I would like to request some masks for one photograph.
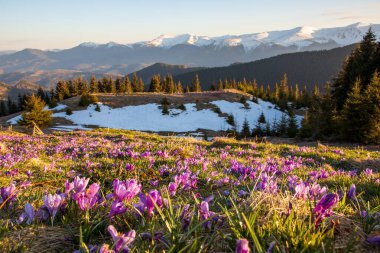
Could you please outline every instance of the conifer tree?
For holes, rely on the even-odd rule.
[[[115,84],[111,75],[110,77],[107,84],[106,88],[106,92],[108,93],[112,93],[112,94],[116,93],[116,89]]]
[[[152,92],[160,92],[161,90],[161,79],[160,75],[153,75],[153,76],[150,83],[149,91]]]
[[[56,99],[59,101],[70,97],[72,91],[75,95],[76,93],[76,89],[73,88],[73,83],[70,81],[69,83],[71,84],[69,88],[69,86],[67,82],[63,80],[59,80],[56,86],[56,88],[54,94]],[[69,89],[71,87],[71,91]]]
[[[83,76],[79,76],[76,81],[76,82],[77,87],[78,95],[81,95],[88,92],[88,84],[87,80],[85,80],[81,77]]]
[[[373,143],[380,144],[380,76],[379,72],[375,71],[371,80],[364,94],[364,117],[366,117],[366,123],[363,128],[365,128],[363,132],[364,137],[362,141],[365,143]]]
[[[134,71],[132,78],[132,88],[134,92],[137,92],[138,88],[138,85],[139,81],[137,75],[136,71],[135,73]]]
[[[103,76],[102,85],[98,88],[100,88],[100,92],[102,93],[106,93],[108,92],[109,80],[107,76]]]
[[[176,88],[176,92],[179,93],[183,93],[184,92],[183,89],[182,85],[180,81],[178,81]]]
[[[99,91],[98,87],[98,83],[94,75],[92,75],[90,80],[90,84],[89,91],[91,93],[98,93]]]
[[[36,95],[32,94],[32,95],[28,97],[25,108],[28,112],[22,114],[22,119],[18,122],[22,125],[31,126],[33,126],[33,122],[38,126],[44,126],[50,124],[52,112],[48,110],[44,110],[45,105],[46,105],[44,101]]]
[[[250,129],[249,123],[247,119],[246,117],[243,123],[242,128],[240,135],[242,138],[246,138],[250,136],[251,133],[249,132],[251,132]]]
[[[292,138],[293,138],[297,135],[298,131],[298,127],[295,115],[293,111],[291,110],[290,110],[287,124],[287,128],[286,133],[287,133],[287,137]]]
[[[222,91],[223,89],[223,83],[221,79],[219,79],[218,85],[218,89],[217,87],[218,91]]]
[[[117,77],[115,81],[115,86],[116,94],[120,94],[125,93],[125,87],[123,82],[122,81],[120,77]]]
[[[265,124],[266,123],[266,119],[264,114],[263,111],[262,111],[258,119],[258,122],[262,124]]]
[[[164,88],[164,92],[169,93],[169,94],[174,93],[175,89],[175,86],[174,81],[172,76],[168,74],[168,75],[165,76],[165,80],[164,81],[165,85]]]
[[[144,82],[143,81],[141,77],[138,81],[136,89],[136,92],[144,92],[145,88]]]
[[[356,141],[360,141],[364,139],[363,132],[367,120],[366,117],[363,117],[365,112],[364,109],[364,104],[363,97],[361,93],[361,84],[359,79],[357,79],[350,93],[349,93],[342,110],[342,129],[343,137],[347,140]]]
[[[303,118],[301,123],[301,127],[298,134],[300,138],[307,138],[312,137],[313,133],[313,128],[310,122],[309,117],[309,113],[310,112],[306,111]]]
[[[125,88],[125,92],[129,94],[133,92],[133,88],[128,75],[127,74],[124,78],[124,81],[123,81]]]
[[[287,117],[285,113],[283,113],[281,117],[280,121],[278,125],[277,131],[275,131],[279,134],[278,135],[282,137],[286,136],[288,127],[288,122]]]
[[[375,69],[379,67],[376,63],[376,54],[377,48],[376,41],[376,37],[371,28],[370,28],[359,45],[350,55],[345,62],[343,67],[341,71],[339,72],[338,77],[334,80],[333,85],[332,96],[336,103],[337,110],[341,110],[349,93],[355,83],[357,78],[361,79],[362,89],[365,90],[371,79],[373,73]]]
[[[199,79],[198,74],[196,74],[192,82],[192,91],[195,92],[201,92],[201,87]]]

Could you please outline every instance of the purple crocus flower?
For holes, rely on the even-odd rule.
[[[83,211],[91,209],[97,202],[99,199],[98,190],[99,192],[100,187],[97,183],[93,183],[86,191],[87,192],[82,192],[77,195],[76,199],[79,206]]]
[[[85,191],[83,190],[87,187],[89,180],[90,179],[82,178],[81,178],[77,176],[78,177],[75,177],[73,184],[74,182],[74,189],[75,193],[79,193],[83,191]]]
[[[148,214],[148,216],[151,216],[155,207],[154,203],[155,204],[160,208],[162,207],[162,199],[160,194],[158,190],[151,190],[147,196],[146,199],[146,206]]]
[[[138,183],[137,180],[133,179],[122,181],[115,179],[113,182],[113,188],[114,192],[113,194],[114,198],[120,201],[126,200],[130,200],[138,194],[141,190],[141,184]]]
[[[366,168],[368,169],[365,169],[363,173],[368,177],[371,177],[373,173],[372,169]]]
[[[295,186],[295,197],[305,199],[307,199],[309,195],[309,190],[310,190],[309,186],[306,186],[304,182],[301,182]]]
[[[25,212],[21,214],[21,216],[19,218],[19,223],[21,223],[27,218],[26,224],[27,222],[28,226],[30,224],[34,221],[35,215],[33,207],[30,203],[27,203],[24,208]]]
[[[236,246],[235,253],[249,253],[250,251],[249,244],[248,240],[243,238],[244,239],[241,239],[237,240]]]
[[[65,192],[67,195],[74,189],[74,185],[73,181],[72,183],[67,182],[69,181],[67,179],[64,184]]]
[[[58,210],[61,206],[64,200],[61,195],[57,194],[51,195],[53,194],[51,194],[43,196],[43,201],[45,206],[48,210],[52,218],[53,221]]]
[[[134,165],[133,165],[129,163],[127,163],[125,167],[125,170],[128,171],[133,171],[135,169]]]
[[[316,225],[317,225],[326,217],[330,216],[332,212],[332,207],[339,201],[339,197],[338,194],[334,193],[330,193],[325,195],[318,201],[318,202],[316,206],[313,211],[317,218],[316,219]]]
[[[356,188],[355,184],[352,184],[350,187],[350,188],[347,193],[347,197],[352,200],[354,200],[356,197]]]
[[[209,210],[209,206],[208,202],[204,201],[202,201],[200,205],[200,217],[202,221],[204,221],[206,222],[202,225],[206,228],[212,229],[211,228],[212,224],[212,220],[207,220],[211,217],[215,215],[215,213]]]
[[[127,209],[124,204],[124,203],[117,200],[116,200],[112,203],[110,212],[109,217],[110,217],[121,214],[125,213],[127,210]]]
[[[125,234],[118,233],[116,229],[113,225],[109,225],[107,229],[111,236],[115,244],[115,251],[116,253],[123,252],[129,252],[128,245],[132,243],[134,240],[136,236],[136,234],[135,230],[132,230]]]
[[[177,187],[178,185],[174,182],[170,182],[168,186],[168,191],[170,196],[174,196],[176,193]]]
[[[371,244],[373,244],[380,247],[380,236],[373,236],[371,237],[367,237],[367,242]]]
[[[16,187],[15,183],[11,183],[9,186],[3,187],[0,188],[0,193],[2,200],[0,203],[4,202],[8,200],[10,202],[15,199],[16,195]]]

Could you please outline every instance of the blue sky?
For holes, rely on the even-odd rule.
[[[127,43],[145,40],[150,40],[162,34],[179,34],[188,33],[213,36],[228,34],[239,34],[288,29],[300,26],[324,27],[343,26],[357,22],[374,23],[380,23],[380,0],[320,0],[316,1],[300,0],[189,0],[60,0],[0,0],[0,50],[10,50],[28,48],[50,49],[61,48],[69,48],[86,41],[101,43],[112,41],[120,43]]]

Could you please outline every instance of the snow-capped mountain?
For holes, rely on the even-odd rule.
[[[130,47],[137,46],[170,48],[179,45],[191,45],[201,47],[207,46],[222,47],[228,47],[243,46],[246,51],[253,50],[262,45],[277,45],[285,47],[292,46],[296,46],[300,48],[306,47],[316,43],[322,44],[327,43],[335,43],[340,46],[343,46],[359,42],[370,27],[380,35],[380,25],[373,24],[356,23],[348,26],[333,28],[325,28],[319,29],[311,27],[298,27],[293,29],[281,31],[273,31],[240,35],[227,35],[216,37],[200,36],[189,34],[175,35],[162,35],[150,41],[136,43],[125,45]],[[104,46],[104,44],[97,44],[89,42],[81,44],[81,46],[94,47]],[[108,47],[122,45],[112,42],[105,44]]]
[[[240,35],[227,35],[215,37],[193,35],[189,34],[175,35],[162,35],[153,40],[128,44],[122,44],[114,42],[99,44],[92,42],[85,42],[73,48],[55,51],[28,49],[9,54],[0,55],[0,73],[19,72],[30,72],[42,70],[55,70],[60,69],[91,72],[126,74],[140,69],[146,66],[159,62],[170,64],[204,67],[226,66],[238,62],[249,62],[282,54],[316,50],[327,50],[359,42],[370,26],[379,37],[380,29],[380,24],[369,24],[357,23],[345,27],[327,28],[298,27],[293,29],[281,31],[273,31]]]

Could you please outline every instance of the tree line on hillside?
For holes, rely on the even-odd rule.
[[[320,139],[337,140],[343,140],[366,143],[380,143],[380,76],[379,72],[380,68],[380,42],[376,42],[376,36],[370,29],[363,38],[358,47],[354,49],[347,59],[338,75],[333,81],[332,85],[327,85],[326,90],[323,94],[314,94],[307,114],[302,124],[301,133],[301,137],[311,137]]]

